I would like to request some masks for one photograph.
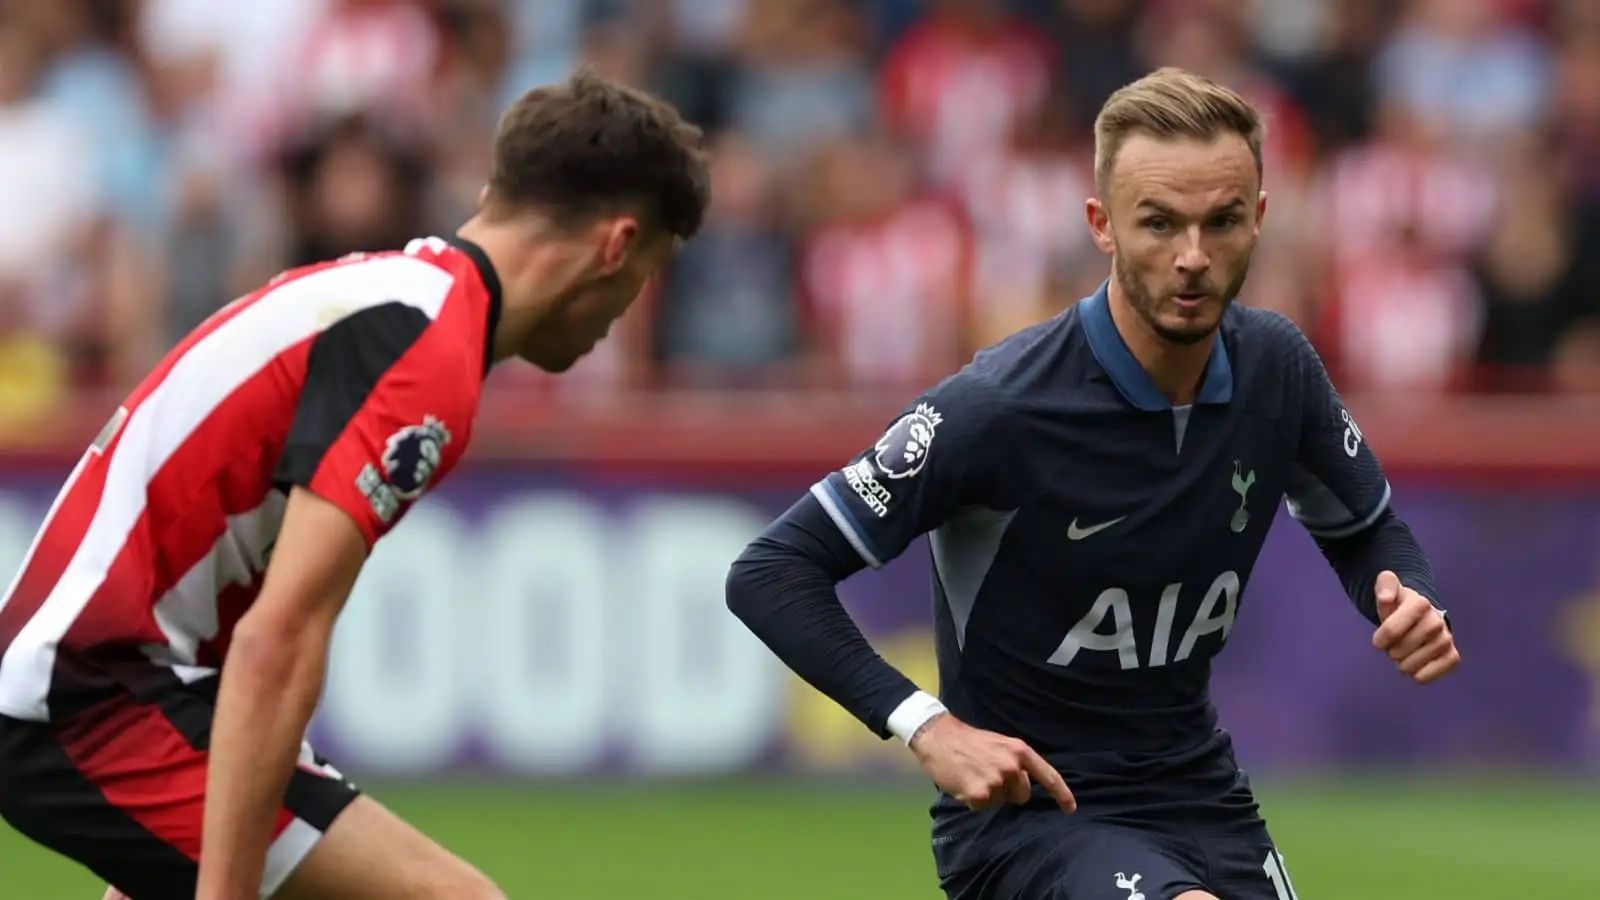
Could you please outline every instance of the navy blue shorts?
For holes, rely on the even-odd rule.
[[[1256,810],[1226,803],[1215,808],[1159,813],[1147,807],[1133,811],[1082,804],[1076,814],[1066,815],[1047,797],[1037,795],[1031,804],[971,812],[951,798],[942,798],[934,807],[933,853],[941,885],[950,900],[1169,900],[1188,890],[1203,890],[1226,900],[1296,900],[1283,860]]]

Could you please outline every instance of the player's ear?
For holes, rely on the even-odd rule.
[[[1085,214],[1094,242],[1103,253],[1109,254],[1113,252],[1115,246],[1111,230],[1109,212],[1099,198],[1091,197],[1085,201]]]
[[[486,206],[489,195],[489,186],[486,184],[481,187],[477,197],[477,207],[480,211]]]
[[[640,241],[640,229],[638,221],[630,216],[622,216],[604,221],[599,260],[599,273],[604,276],[615,274],[627,263],[631,253],[637,252]]]
[[[1257,208],[1254,227],[1256,236],[1259,236],[1263,221],[1267,211],[1268,205],[1268,193],[1264,190],[1258,192]]]

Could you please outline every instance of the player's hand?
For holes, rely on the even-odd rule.
[[[974,809],[995,806],[1005,803],[1025,804],[1031,796],[1031,785],[1036,783],[1047,790],[1063,810],[1070,813],[1076,810],[1076,801],[1060,774],[1021,740],[967,726],[946,712],[928,721],[912,738],[910,746],[925,772],[939,788]]]
[[[1385,571],[1378,576],[1375,584],[1377,609],[1380,624],[1373,637],[1374,646],[1388,654],[1402,672],[1421,684],[1433,682],[1453,670],[1461,660],[1446,621],[1424,596],[1402,585],[1394,571]]]

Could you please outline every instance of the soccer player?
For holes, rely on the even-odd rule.
[[[1240,95],[1192,74],[1165,68],[1119,90],[1103,107],[1096,124],[1096,197],[1087,201],[1087,222],[1113,270],[1104,287],[1054,318],[999,342],[910,404],[873,447],[820,481],[746,549],[727,576],[728,606],[791,668],[882,737],[904,740],[941,793],[933,805],[933,853],[942,887],[953,900],[1289,900],[1294,890],[1208,695],[1210,660],[1223,648],[1280,498],[1317,541],[1359,611],[1377,627],[1372,642],[1416,682],[1433,682],[1459,662],[1425,556],[1390,506],[1389,484],[1307,340],[1281,315],[1235,305],[1268,202],[1261,188],[1262,120]],[[833,585],[865,566],[879,567],[930,531],[940,697],[927,695],[876,654],[841,606]]]
[[[515,355],[556,373],[588,353],[701,222],[709,190],[700,134],[665,103],[584,71],[565,82],[527,92],[502,117],[479,210],[452,238],[420,238],[400,252],[373,253],[291,271],[223,309],[179,344],[121,406],[73,470],[0,607],[0,814],[24,835],[85,865],[133,900],[493,898],[502,896],[489,880],[362,795],[302,743],[321,689],[333,625],[373,544],[458,463],[470,439],[484,379],[492,365]]]

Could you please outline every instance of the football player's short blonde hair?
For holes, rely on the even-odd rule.
[[[1258,177],[1262,174],[1262,147],[1266,128],[1258,111],[1236,92],[1213,81],[1181,69],[1166,66],[1115,91],[1104,104],[1095,121],[1095,177],[1097,190],[1104,196],[1108,190],[1110,174],[1122,144],[1132,135],[1145,134],[1158,139],[1191,139],[1210,141],[1228,133],[1243,137],[1254,156]]]

